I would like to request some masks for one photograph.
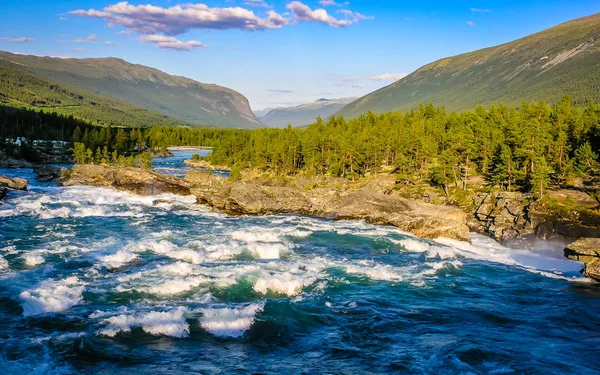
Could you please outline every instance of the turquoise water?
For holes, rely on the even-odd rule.
[[[228,217],[194,204],[193,197],[170,197],[175,203],[152,205],[156,197],[141,197],[106,189],[87,187],[62,187],[34,182],[31,170],[0,170],[0,174],[26,176],[33,184],[28,192],[11,192],[0,213],[0,366],[5,374],[149,373],[254,374],[394,374],[403,373],[450,374],[597,374],[600,370],[600,287],[579,275],[580,264],[565,259],[550,244],[538,243],[539,250],[523,251],[505,248],[485,237],[474,235],[473,245],[449,240],[425,241],[389,227],[346,221],[335,222],[302,216]],[[169,164],[174,174],[183,166],[174,159],[160,159],[155,166]]]

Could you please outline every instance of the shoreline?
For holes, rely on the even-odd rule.
[[[206,146],[169,146],[168,148],[167,146],[167,150],[172,151],[184,151],[203,150],[212,150],[212,147]]]

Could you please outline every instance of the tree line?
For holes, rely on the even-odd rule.
[[[600,150],[600,105],[590,103],[583,107],[575,107],[568,96],[553,106],[540,102],[524,102],[517,108],[500,105],[486,109],[481,105],[470,111],[448,113],[444,108],[435,108],[432,104],[422,105],[408,112],[368,113],[348,121],[341,117],[331,117],[326,121],[319,119],[304,129],[258,129],[251,132],[235,134],[216,144],[209,159],[215,164],[271,170],[280,175],[300,173],[337,176],[352,179],[383,171],[394,171],[399,183],[412,183],[423,180],[443,188],[447,195],[450,186],[466,189],[472,175],[480,175],[492,184],[507,190],[534,191],[541,195],[549,184],[564,185],[576,177],[588,178],[599,175],[598,154]]]

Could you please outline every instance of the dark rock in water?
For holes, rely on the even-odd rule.
[[[564,253],[567,258],[582,262],[586,265],[581,272],[587,277],[600,281],[600,238],[580,238],[580,239],[570,244],[565,248]],[[600,236],[600,232],[595,234]]]
[[[3,204],[3,200],[6,196],[8,193],[9,189],[6,187],[0,186],[0,204]]]
[[[59,183],[64,186],[83,185],[110,187],[135,193],[141,195],[154,195],[164,193],[171,193],[183,195],[190,195],[190,184],[183,179],[157,173],[156,172],[139,168],[128,168],[112,167],[101,165],[75,165],[72,170],[68,179],[63,180]]]
[[[176,201],[168,199],[155,199],[157,200],[153,200],[152,205],[155,206],[162,204],[172,204]]]
[[[16,190],[26,190],[28,186],[28,181],[22,178],[17,178],[19,177],[12,178],[2,175],[0,175],[0,186]]]
[[[33,168],[33,172],[37,175],[37,180],[41,182],[53,182],[58,181],[61,175],[61,170],[58,168],[50,166],[39,166]]]

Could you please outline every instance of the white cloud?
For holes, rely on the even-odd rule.
[[[173,37],[169,37],[161,35],[149,35],[143,36],[139,39],[142,42],[150,43],[154,43],[157,48],[165,49],[169,49],[183,51],[189,51],[195,48],[208,48],[208,45],[202,43],[194,40],[192,40],[185,42],[179,40]]]
[[[308,22],[313,22],[324,23],[330,26],[335,27],[346,27],[351,25],[352,21],[346,19],[342,20],[337,19],[329,15],[325,9],[317,9],[313,11],[306,5],[298,1],[293,1],[286,6],[292,13],[295,19]]]
[[[325,6],[340,6],[349,5],[349,2],[338,3],[334,0],[320,0],[319,3],[320,5]]]
[[[467,25],[472,27],[473,26],[476,24],[472,21],[467,21],[466,23]]]
[[[79,16],[104,19],[110,25],[119,25],[136,32],[149,35],[160,33],[171,35],[178,35],[192,29],[209,29],[224,30],[229,29],[260,30],[280,28],[290,21],[274,11],[269,11],[267,19],[258,16],[251,10],[239,7],[217,8],[212,8],[204,4],[188,4],[178,5],[167,8],[150,5],[132,5],[125,1],[104,8],[100,10],[91,9],[87,10],[75,10],[68,13]]]
[[[482,13],[488,13],[492,11],[490,9],[474,8],[470,8],[471,12]]]
[[[35,41],[35,39],[34,38],[20,37],[18,38],[0,38],[0,40],[17,43],[25,43],[33,41]]]
[[[264,1],[266,0],[245,0],[244,3],[246,6],[255,7],[270,8],[270,6]]]
[[[338,12],[351,19],[356,23],[358,23],[362,20],[371,20],[375,18],[372,16],[366,16],[360,13],[351,11],[346,9],[342,9],[338,11]]]
[[[382,74],[368,77],[370,78],[369,79],[373,81],[396,81],[401,79],[407,76],[409,74],[405,73],[386,73]]]

